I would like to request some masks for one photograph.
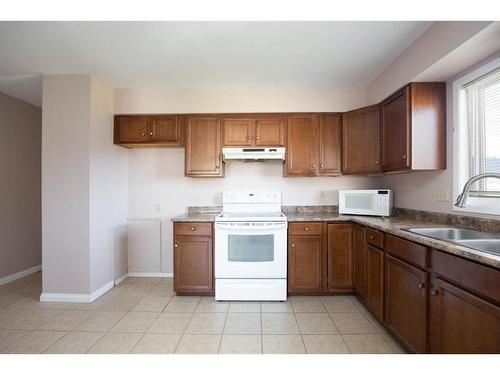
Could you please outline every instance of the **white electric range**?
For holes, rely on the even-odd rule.
[[[287,296],[287,220],[281,211],[281,193],[273,191],[229,191],[223,193],[223,211],[215,220],[215,300],[270,300],[285,301]]]

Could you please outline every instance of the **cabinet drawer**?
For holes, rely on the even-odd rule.
[[[301,223],[290,223],[290,234],[295,235],[321,235],[322,233],[322,223],[303,222]]]
[[[212,236],[212,223],[187,222],[185,223],[174,223],[174,235],[193,235],[208,236]]]
[[[428,264],[428,248],[419,244],[396,237],[390,235],[386,235],[385,242],[385,250],[392,254],[409,262],[415,265],[422,267],[426,267]]]
[[[366,238],[366,242],[371,245],[377,247],[381,249],[383,248],[383,244],[384,234],[381,232],[366,227],[365,232]]]
[[[498,303],[500,302],[500,271],[494,269],[484,265],[478,264],[462,258],[433,249],[432,252],[432,270],[443,277],[456,284],[463,286],[464,288],[477,293]]]

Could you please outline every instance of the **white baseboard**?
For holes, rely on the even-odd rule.
[[[173,277],[173,273],[155,272],[129,272],[128,275],[128,277]]]
[[[40,296],[40,301],[45,302],[65,302],[86,303],[90,303],[98,298],[114,287],[114,283],[115,282],[111,281],[96,291],[90,294],[75,294],[53,293],[42,293]]]
[[[15,274],[8,275],[0,278],[0,285],[3,285],[11,282],[37,272],[41,271],[42,267],[42,265],[38,265],[28,269],[14,273]]]
[[[125,273],[124,275],[115,280],[114,284],[117,285],[119,284],[129,276],[128,273]]]

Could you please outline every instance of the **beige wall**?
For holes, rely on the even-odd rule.
[[[42,243],[43,293],[63,293],[86,294],[90,293],[89,214],[89,152],[90,92],[91,78],[86,75],[49,75],[43,77],[42,144],[42,227],[43,239]]]
[[[42,190],[43,202],[43,293],[88,295],[113,282],[114,270],[114,243],[115,229],[126,224],[127,206],[127,154],[124,149],[113,145],[113,92],[112,88],[88,75],[44,75],[43,84]]]
[[[90,232],[91,292],[94,292],[108,283],[114,281],[115,243],[115,228],[126,226],[128,191],[128,154],[126,149],[113,145],[113,89],[106,84],[92,77],[91,82],[90,94],[91,99],[89,135],[90,139],[90,203],[89,212]],[[121,261],[123,257],[118,257],[117,262]]]
[[[0,278],[37,266],[41,264],[41,120],[42,116],[41,109],[18,99],[0,93],[0,242]]]

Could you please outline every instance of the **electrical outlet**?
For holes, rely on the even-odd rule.
[[[155,213],[158,214],[162,213],[161,212],[161,204],[157,203],[159,204],[156,204],[154,210],[155,208]]]
[[[321,191],[320,194],[320,196],[321,200],[325,200],[326,196],[326,192],[325,191]]]
[[[449,202],[450,197],[450,193],[449,188],[440,188],[438,192],[438,201],[445,202]]]

